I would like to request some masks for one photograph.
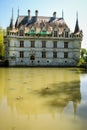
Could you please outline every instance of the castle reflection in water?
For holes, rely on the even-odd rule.
[[[0,89],[1,93],[0,94],[0,107],[3,102],[7,110],[9,107],[12,113],[15,109],[18,115],[29,115],[27,116],[33,115],[37,115],[42,113],[46,114],[49,113],[53,115],[53,113],[63,113],[65,108],[69,109],[67,107],[72,101],[73,107],[73,113],[76,114],[76,110],[81,101],[80,84],[80,79],[79,75],[71,70],[57,69],[58,68],[52,69],[43,69],[45,68],[39,69],[31,68],[27,70],[25,69],[19,69],[15,68],[17,69],[6,69],[1,70],[2,77],[1,79],[1,83],[2,85]]]

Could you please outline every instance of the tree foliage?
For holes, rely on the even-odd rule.
[[[81,66],[85,64],[86,62],[87,64],[87,50],[84,48],[82,48],[81,51],[81,56],[80,60],[78,64],[78,66]]]
[[[82,58],[86,55],[87,51],[85,48],[82,48],[81,51],[81,58]]]
[[[0,58],[1,60],[4,55],[4,43],[3,34],[3,30],[0,26]]]

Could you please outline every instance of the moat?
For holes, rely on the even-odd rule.
[[[75,68],[0,68],[0,130],[83,130],[81,129],[86,130],[87,126],[87,72],[81,69]]]

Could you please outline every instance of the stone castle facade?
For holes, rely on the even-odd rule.
[[[77,15],[76,22],[74,32],[71,32],[65,21],[63,17],[63,11],[61,19],[56,17],[56,12],[53,13],[53,16],[49,17],[40,16],[39,17],[37,9],[35,12],[35,16],[31,16],[30,10],[28,10],[28,14],[27,16],[23,16],[19,15],[19,9],[18,11],[18,15],[16,21],[14,25],[13,10],[12,12],[12,16],[10,24],[8,28],[7,29],[7,34],[5,37],[5,60],[8,61],[10,67],[11,66],[76,66],[78,62],[80,57],[80,53],[82,37],[82,32],[79,28],[78,21],[78,17]]]

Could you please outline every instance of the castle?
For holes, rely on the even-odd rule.
[[[74,32],[71,32],[69,28],[64,19],[63,12],[62,13],[62,17],[56,17],[56,12],[53,13],[53,16],[49,17],[45,16],[39,16],[38,14],[38,10],[35,11],[35,15],[33,16],[32,17],[29,9],[28,12],[27,16],[23,16],[19,15],[19,8],[18,11],[18,15],[16,21],[14,25],[13,9],[12,11],[12,15],[9,27],[7,27],[7,35],[6,35],[4,40],[5,48],[5,60],[8,61],[10,67],[11,66],[77,66],[77,64],[80,58],[80,53],[82,37],[82,32],[79,28],[78,19],[78,13],[76,19],[76,23],[75,27]]]

